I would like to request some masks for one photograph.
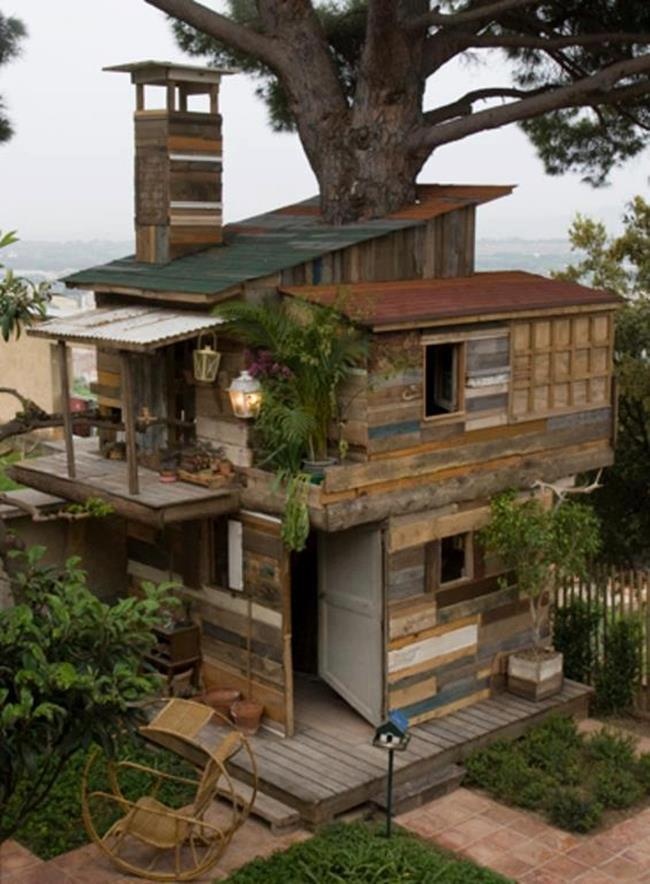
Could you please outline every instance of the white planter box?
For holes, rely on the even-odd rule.
[[[508,691],[528,699],[541,700],[558,692],[562,689],[563,681],[563,655],[559,652],[555,652],[551,655],[546,654],[537,660],[528,653],[522,654],[515,652],[508,657]]]

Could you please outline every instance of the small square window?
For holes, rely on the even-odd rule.
[[[465,533],[442,538],[440,542],[440,574],[439,581],[440,585],[454,582],[471,576],[471,564],[470,560],[471,548],[470,537],[469,533]]]
[[[425,417],[431,417],[458,412],[461,407],[459,378],[461,362],[462,345],[458,343],[426,345],[425,350]]]

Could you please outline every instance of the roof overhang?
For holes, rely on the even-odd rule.
[[[27,329],[31,336],[83,345],[97,346],[105,349],[124,350],[146,353],[182,341],[194,338],[203,333],[213,331],[223,324],[223,320],[204,313],[174,310],[152,306],[130,305],[117,307],[102,307],[83,312],[70,317],[52,319]]]

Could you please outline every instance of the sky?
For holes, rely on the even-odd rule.
[[[0,149],[0,229],[17,229],[22,239],[69,240],[109,239],[127,240],[132,237],[133,88],[126,74],[102,73],[103,66],[150,58],[194,63],[176,47],[166,17],[140,0],[0,0],[1,11],[21,17],[30,31],[21,58],[0,69],[0,93],[5,98],[17,135]],[[648,151],[612,174],[610,187],[595,190],[576,175],[548,177],[527,138],[515,126],[475,136],[439,150],[427,163],[419,179],[425,182],[518,184],[514,195],[479,209],[479,238],[563,238],[576,211],[599,218],[616,230],[625,204],[636,192],[648,196],[650,167]],[[229,222],[313,195],[318,188],[296,136],[271,132],[264,104],[254,95],[255,83],[243,75],[225,77],[220,95],[224,127],[224,215]],[[489,79],[489,85],[508,83],[507,70],[493,58],[488,66],[453,64],[427,90],[431,105],[446,103]],[[205,0],[207,5],[218,6],[217,0]]]

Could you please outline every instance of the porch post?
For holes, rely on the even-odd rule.
[[[133,394],[133,382],[129,352],[121,351],[121,381],[122,415],[125,428],[126,454],[129,494],[135,495],[139,494],[136,434]]]
[[[68,365],[67,359],[68,355],[66,343],[63,339],[57,342],[57,356],[59,371],[62,401],[62,409],[67,465],[68,478],[76,478],[76,472],[73,437],[72,417],[70,411],[70,391]]]

